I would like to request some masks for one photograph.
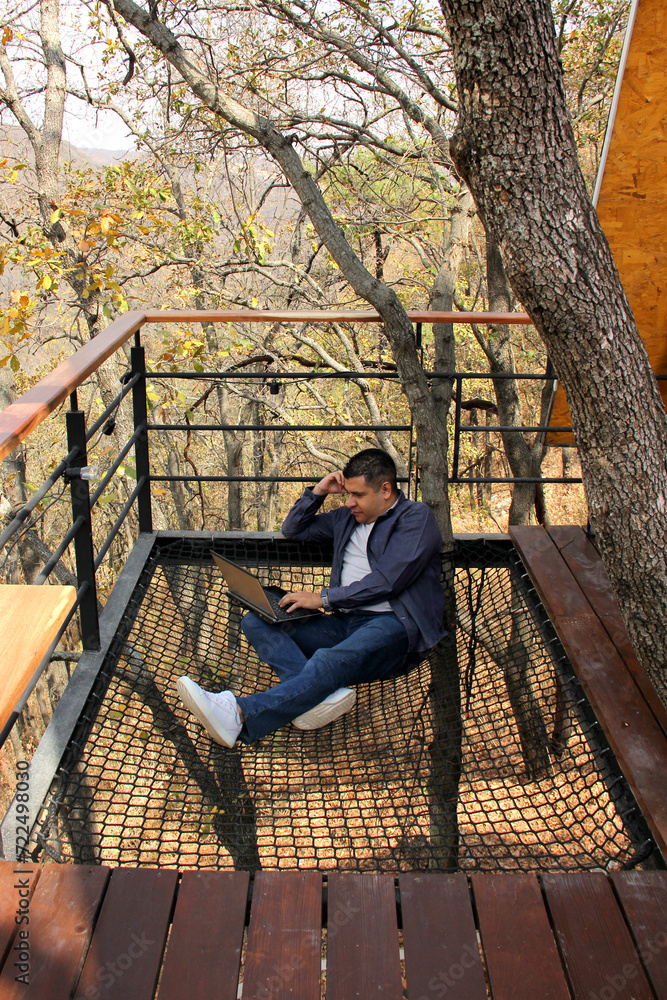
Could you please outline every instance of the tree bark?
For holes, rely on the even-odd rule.
[[[545,435],[538,433],[530,445],[522,432],[501,432],[505,454],[513,476],[520,478],[534,478],[540,475],[540,471],[545,452]],[[489,307],[491,311],[511,311],[513,304],[510,289],[507,282],[501,255],[497,246],[487,238],[486,251],[487,277]],[[515,358],[511,340],[511,328],[506,325],[496,325],[491,327],[488,339],[481,345],[489,361],[490,369],[493,373],[512,374],[516,372]],[[522,404],[517,380],[513,378],[495,379],[493,385],[497,403],[499,425],[504,426],[520,426],[523,422]],[[508,518],[509,524],[529,524],[536,501],[537,484],[527,483],[514,483],[512,489],[512,499]],[[540,418],[546,420],[547,413],[545,409]]]
[[[510,284],[540,332],[566,394],[579,453],[592,526],[597,535],[602,557],[638,655],[667,702],[667,570],[664,541],[667,536],[667,429],[663,405],[606,239],[586,191],[567,108],[552,14],[548,0],[441,0],[451,36],[459,95],[460,121],[450,145],[455,164],[471,189],[489,238],[497,243]]]

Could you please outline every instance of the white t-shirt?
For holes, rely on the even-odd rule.
[[[358,524],[352,533],[344,551],[341,575],[341,586],[347,586],[361,579],[370,573],[371,569],[367,555],[367,542],[375,522]],[[383,601],[376,604],[362,606],[358,609],[376,612],[391,612],[392,608],[388,601]]]

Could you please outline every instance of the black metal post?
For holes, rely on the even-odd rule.
[[[78,587],[81,588],[84,582],[88,584],[81,596],[79,608],[82,643],[84,651],[96,651],[100,649],[100,638],[95,573],[89,488],[89,481],[74,477],[71,481],[71,499],[73,524],[81,517],[82,523],[74,538],[75,557]],[[68,447],[70,451],[77,449],[77,457],[73,462],[86,467],[87,461],[85,415],[83,411],[77,409],[66,412]]]
[[[459,463],[461,420],[462,386],[462,378],[458,375],[456,381],[455,414],[454,443],[453,466],[451,482],[459,482],[459,473],[458,469]]]
[[[416,457],[416,444],[414,440],[414,421],[411,415],[409,444],[408,467],[407,494],[407,498],[411,500],[411,488],[413,472],[414,470],[415,484],[415,499],[417,495],[417,480]]]
[[[137,382],[132,390],[133,400],[133,411],[135,432],[139,429],[135,445],[135,457],[137,482],[144,481],[138,492],[137,500],[139,527],[140,532],[152,532],[152,511],[150,485],[149,448],[148,443],[145,365],[145,352],[143,347],[134,345],[131,349],[131,363],[133,376],[138,374],[142,376]]]

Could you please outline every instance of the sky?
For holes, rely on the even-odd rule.
[[[121,120],[110,111],[97,111],[76,101],[67,101],[64,123],[64,140],[81,149],[99,149],[125,151],[133,149],[134,141]]]

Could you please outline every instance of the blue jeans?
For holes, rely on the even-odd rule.
[[[355,611],[348,613],[323,614],[283,624],[266,623],[251,611],[243,617],[241,628],[261,659],[270,665],[279,676],[281,683],[265,691],[237,699],[245,720],[240,738],[245,744],[257,740],[287,724],[319,703],[338,688],[398,675],[403,672],[409,641],[405,628],[393,612],[383,613]]]

